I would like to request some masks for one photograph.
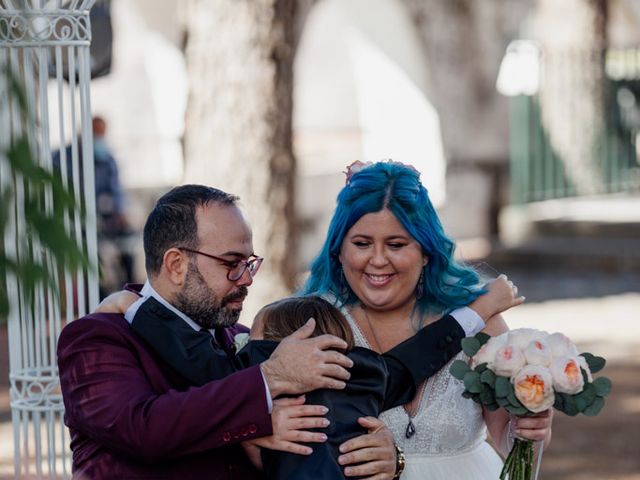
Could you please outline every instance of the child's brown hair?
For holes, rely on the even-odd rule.
[[[309,295],[310,296],[290,297],[268,304],[258,313],[262,315],[263,329],[263,339],[268,340],[274,340],[278,341],[293,333],[305,324],[309,318],[314,318],[316,323],[313,336],[328,334],[344,339],[348,345],[347,350],[351,350],[355,344],[353,333],[346,319],[339,309],[319,296]]]

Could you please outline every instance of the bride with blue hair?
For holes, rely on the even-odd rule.
[[[455,243],[445,235],[437,214],[420,179],[420,174],[412,167],[391,160],[369,164],[357,162],[347,169],[347,184],[340,192],[324,245],[311,267],[310,275],[301,293],[322,295],[341,309],[354,333],[356,344],[382,353],[387,351],[413,335],[421,328],[456,309],[464,308],[485,292],[484,282],[475,270],[454,258]],[[401,479],[498,479],[503,463],[495,450],[505,456],[513,436],[550,442],[552,414],[548,411],[533,417],[511,418],[503,409],[492,412],[462,397],[464,385],[450,375],[446,366],[422,385],[411,403],[383,412],[380,417],[392,432],[397,445],[406,456],[406,467]],[[457,320],[467,336],[475,334],[485,323],[466,312]],[[506,323],[498,316],[488,321],[485,331],[491,335],[497,335],[507,330]],[[348,468],[347,476],[364,473]],[[488,431],[496,450],[486,442]]]

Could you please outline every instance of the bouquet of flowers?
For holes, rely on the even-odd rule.
[[[494,338],[482,333],[462,340],[463,351],[470,359],[469,363],[459,360],[452,363],[450,371],[454,377],[464,382],[465,390],[463,397],[469,398],[491,410],[501,407],[513,415],[524,416],[544,411],[552,406],[570,416],[582,413],[588,416],[596,416],[604,405],[604,398],[612,389],[611,381],[605,377],[593,378],[592,374],[602,370],[606,360],[588,353],[579,353],[572,341],[561,333],[549,333],[533,329],[515,329]],[[500,479],[519,480],[529,480],[537,478],[537,472],[533,472],[533,460],[534,448],[533,441],[516,438],[504,464]]]

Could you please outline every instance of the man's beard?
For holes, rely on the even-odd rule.
[[[196,266],[190,262],[188,268],[183,288],[175,297],[174,306],[203,328],[210,329],[216,327],[227,327],[237,324],[242,309],[229,309],[225,306],[231,302],[243,299],[247,294],[247,288],[243,286],[235,292],[224,297],[219,302],[214,292],[208,285]]]

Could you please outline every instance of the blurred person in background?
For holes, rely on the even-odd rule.
[[[98,240],[98,249],[100,261],[100,293],[101,299],[112,291],[120,288],[122,284],[133,281],[134,265],[134,258],[132,246],[134,233],[127,219],[125,212],[125,198],[119,178],[118,165],[106,141],[107,124],[103,117],[95,116],[92,120],[97,224]],[[67,170],[71,175],[72,146],[68,145],[65,149],[67,165]],[[61,152],[57,150],[53,156],[53,162],[54,168],[59,169]],[[82,177],[82,150],[79,148],[79,161]]]

